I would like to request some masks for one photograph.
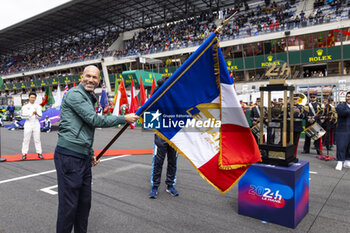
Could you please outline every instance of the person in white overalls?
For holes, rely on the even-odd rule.
[[[34,141],[36,152],[41,160],[45,158],[42,155],[42,150],[40,138],[40,125],[39,120],[42,116],[41,106],[37,104],[35,104],[35,101],[37,96],[35,92],[31,92],[30,94],[29,92],[29,103],[23,106],[21,111],[21,115],[23,119],[27,119],[24,125],[24,137],[22,147],[22,156],[21,160],[25,160],[28,152],[30,140],[31,140],[31,135],[33,134]]]

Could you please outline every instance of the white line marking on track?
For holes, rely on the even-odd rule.
[[[138,164],[133,164],[120,168],[107,172],[103,174],[97,175],[94,176],[94,179],[111,175],[115,173],[122,172],[137,168],[145,168],[149,169],[152,167],[148,165]],[[53,185],[55,186],[46,187],[39,190],[46,193],[47,193],[51,195],[57,195],[58,193],[57,191],[51,190],[58,187],[58,185]],[[108,160],[110,160],[109,158]]]
[[[53,185],[55,186],[52,186],[40,189],[40,191],[45,192],[49,194],[54,195],[58,194],[58,192],[51,190],[58,187],[58,185]]]
[[[0,184],[7,183],[11,182],[25,179],[38,176],[47,174],[55,172],[57,170],[51,170],[43,172],[42,172],[29,175],[25,176],[23,176],[15,178],[4,180],[0,181]]]
[[[310,171],[308,172],[311,174],[318,174],[318,172]]]
[[[26,179],[34,177],[51,173],[56,172],[55,168],[54,170],[51,170],[43,172],[33,174],[19,177],[9,179],[0,181],[0,184],[8,183],[11,182]],[[131,155],[129,154],[127,155],[122,155],[109,158],[101,159],[101,162],[111,160],[126,157]]]

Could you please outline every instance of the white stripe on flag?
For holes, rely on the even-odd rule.
[[[249,126],[245,115],[244,114],[243,110],[238,100],[237,96],[233,87],[233,85],[229,84],[225,84],[221,83],[221,87],[222,111],[222,124],[231,124],[238,125],[244,127],[249,128]]]
[[[176,145],[177,145],[178,149],[182,151],[193,164],[197,169],[206,163],[219,152],[215,150],[213,145],[208,142],[203,135],[199,132],[187,132],[189,131],[193,131],[193,129],[183,128],[170,140]]]

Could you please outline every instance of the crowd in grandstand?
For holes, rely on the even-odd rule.
[[[310,12],[297,11],[297,4],[300,2],[294,0],[286,1],[276,1],[265,0],[264,4],[249,6],[247,2],[242,1],[235,4],[234,8],[230,9],[224,9],[217,12],[203,12],[197,17],[147,28],[135,34],[131,40],[125,41],[123,51],[112,51],[122,56],[165,51],[198,44],[205,39],[206,36],[216,28],[216,20],[225,18],[233,13],[233,9],[238,9],[238,14],[224,29],[220,35],[220,39],[231,39],[248,36],[257,35],[262,33],[295,28],[327,22],[329,22],[334,15],[339,15],[345,9],[346,1],[342,0],[316,0],[314,3],[314,10]],[[63,41],[55,46],[38,51],[25,55],[10,57],[0,57],[0,74],[6,74],[26,71],[49,66],[55,64],[60,64],[77,60],[106,55],[108,47],[118,38],[119,33],[107,33],[104,35],[97,35],[91,38],[85,38],[69,41]]]
[[[23,71],[46,67],[51,64],[59,64],[71,61],[92,57],[98,55],[105,55],[109,46],[118,38],[118,33],[109,33],[106,35],[98,35],[92,38],[86,38],[73,40],[72,42],[64,41],[57,45],[50,48],[46,48],[43,50],[25,55],[20,55],[13,57],[4,57],[0,58],[0,74],[5,74],[19,72],[24,72]]]

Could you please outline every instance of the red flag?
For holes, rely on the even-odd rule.
[[[153,93],[155,88],[156,88],[155,77],[153,74],[153,79],[152,84],[150,96],[152,96]]]
[[[230,76],[232,79],[233,81],[233,70],[231,70],[230,75]]]
[[[141,75],[140,77],[140,104],[141,106],[146,102],[147,98],[145,90],[142,79]]]
[[[333,31],[329,31],[327,39],[327,43],[328,47],[334,46],[334,43],[335,39]]]
[[[350,32],[345,30],[344,30],[341,32],[345,35],[350,36]]]
[[[140,107],[139,102],[138,96],[135,96],[134,99],[134,105],[135,113],[137,111],[139,107]]]
[[[129,104],[128,102],[127,95],[124,83],[123,78],[122,78],[119,85],[117,93],[115,100],[115,105],[114,109],[113,114],[118,116],[119,115],[121,114],[121,110],[120,110],[122,106],[126,108],[127,109],[129,108]]]
[[[135,88],[133,80],[132,79],[131,88],[131,99],[129,113],[134,113],[136,112],[135,105],[135,100],[136,102],[135,95]],[[130,124],[130,128],[133,129],[136,127],[136,122],[132,124]]]
[[[76,87],[76,81],[74,81],[74,87]]]

